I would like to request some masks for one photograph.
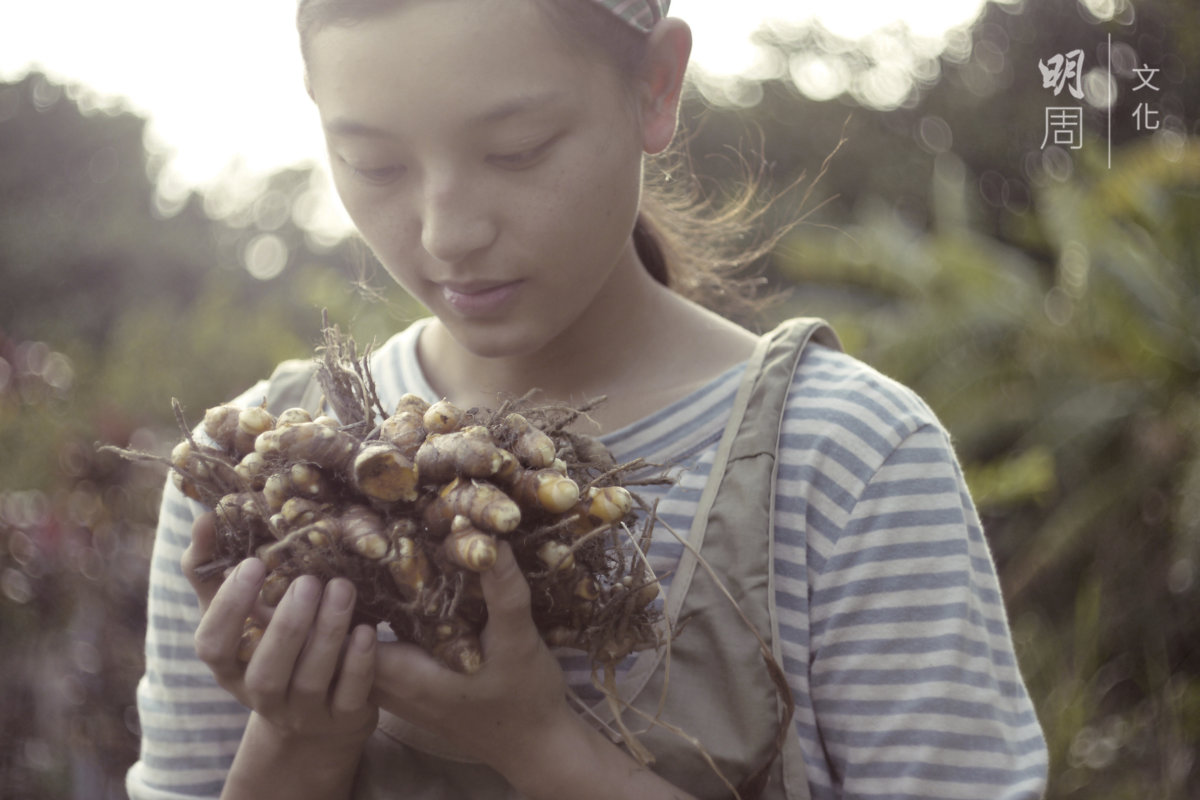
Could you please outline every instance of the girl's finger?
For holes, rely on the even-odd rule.
[[[352,632],[348,640],[339,674],[331,698],[331,709],[334,714],[346,714],[358,711],[368,704],[375,676],[377,634],[375,629],[368,625],[359,625]]]
[[[220,581],[212,578],[204,581],[196,575],[196,568],[210,561],[215,553],[215,516],[211,511],[197,518],[193,525],[191,542],[181,557],[181,568],[199,598],[201,609],[207,608],[220,585]]]
[[[211,598],[197,628],[194,640],[197,656],[210,667],[218,681],[224,684],[240,673],[241,667],[236,655],[245,620],[253,611],[265,572],[264,564],[257,559],[246,559],[238,565],[228,579],[221,583]]]
[[[336,673],[349,629],[355,598],[354,584],[343,578],[337,578],[326,584],[311,632],[298,658],[291,682],[290,696],[292,700],[315,707],[324,707],[328,699],[330,687]]]
[[[490,642],[519,641],[532,631],[536,634],[531,618],[530,591],[528,585],[507,542],[500,542],[496,561],[492,568],[481,574],[481,583],[488,612],[488,620],[483,635],[485,654]]]
[[[254,708],[264,709],[282,704],[286,698],[298,658],[310,634],[321,596],[321,582],[313,576],[305,575],[294,580],[277,607],[245,671],[245,689],[256,701]]]

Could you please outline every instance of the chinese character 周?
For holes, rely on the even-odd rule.
[[[1074,149],[1081,149],[1083,136],[1083,118],[1082,107],[1046,107],[1045,112],[1045,134],[1041,147],[1044,149],[1052,134],[1052,143],[1056,145],[1064,145]]]

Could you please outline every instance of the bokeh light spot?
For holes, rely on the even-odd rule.
[[[919,121],[917,131],[917,142],[928,152],[934,155],[950,151],[953,145],[953,133],[948,123],[941,117],[934,115],[927,115]]]
[[[273,234],[267,233],[254,237],[246,247],[243,256],[244,264],[248,272],[257,279],[265,281],[276,277],[283,272],[288,260],[288,248],[281,238]]]
[[[1109,74],[1107,67],[1090,69],[1083,77],[1082,84],[1085,100],[1094,108],[1103,110],[1108,108],[1116,102],[1118,95],[1118,86],[1114,77]]]
[[[0,575],[0,594],[10,601],[19,604],[27,604],[33,597],[33,588],[29,578],[22,572],[11,567],[5,569]]]
[[[789,61],[789,74],[795,86],[807,97],[816,101],[824,101],[832,99],[842,94],[848,89],[850,81],[849,71],[844,62],[839,59],[826,57],[813,53],[797,53]]]

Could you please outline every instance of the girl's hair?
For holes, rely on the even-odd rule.
[[[768,253],[791,226],[787,225],[764,236],[757,232],[770,203],[761,201],[759,189],[761,174],[752,174],[735,196],[718,200],[705,196],[686,157],[686,142],[679,137],[669,150],[649,161],[641,205],[632,235],[636,251],[650,274],[660,283],[706,307],[733,318],[748,320],[760,312],[768,302],[758,292],[765,280],[746,271]],[[603,59],[631,84],[644,58],[648,37],[592,0],[534,0],[570,45],[578,46]],[[350,25],[390,11],[405,0],[300,0],[296,18],[302,53],[307,65],[312,36],[320,29],[331,25]]]

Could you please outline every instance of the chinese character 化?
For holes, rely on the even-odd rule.
[[[1064,54],[1055,54],[1046,62],[1039,60],[1038,64],[1043,80],[1043,88],[1053,88],[1055,96],[1059,95],[1064,85],[1076,99],[1083,99],[1081,84],[1084,54],[1082,49],[1077,49]]]
[[[1156,110],[1151,109],[1149,105],[1145,103],[1140,103],[1131,115],[1135,118],[1135,122],[1137,130],[1155,130],[1159,128],[1159,124],[1156,120],[1158,113]],[[1151,124],[1152,119],[1156,121]]]
[[[1052,143],[1056,145],[1065,145],[1073,149],[1082,149],[1083,119],[1082,107],[1075,107],[1046,107],[1045,112],[1045,135],[1041,146],[1043,150],[1053,131]]]

